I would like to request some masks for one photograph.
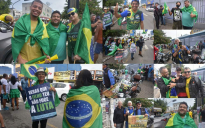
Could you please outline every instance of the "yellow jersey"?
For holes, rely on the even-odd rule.
[[[6,23],[9,23],[11,21],[6,21],[6,16],[11,16],[13,20],[13,17],[9,14],[3,14],[1,15],[0,16],[0,20]]]

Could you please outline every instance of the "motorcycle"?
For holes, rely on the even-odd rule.
[[[147,128],[151,128],[153,126],[154,122],[154,116],[150,116],[148,119],[147,126]]]
[[[171,52],[163,53],[160,52],[158,53],[156,59],[157,57],[157,63],[164,63],[168,62],[172,55]]]

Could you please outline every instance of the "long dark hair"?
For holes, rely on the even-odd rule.
[[[80,72],[78,77],[76,81],[76,87],[74,88],[79,88],[83,86],[89,86],[93,84],[93,81],[92,76],[90,72],[91,71],[89,71],[85,69]]]
[[[121,11],[119,11],[123,8],[119,8],[118,12],[121,13],[123,12]]]
[[[11,82],[14,86],[17,81],[15,77],[15,76],[12,75],[11,78]]]

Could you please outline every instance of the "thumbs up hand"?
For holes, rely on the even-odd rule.
[[[196,15],[191,12],[190,16],[192,17],[192,18],[196,16]]]

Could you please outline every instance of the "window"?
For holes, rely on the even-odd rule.
[[[51,84],[55,89],[57,85],[57,83],[51,83]]]
[[[27,10],[27,7],[25,7],[25,10]]]
[[[64,88],[66,85],[62,83],[58,83],[56,88]]]

